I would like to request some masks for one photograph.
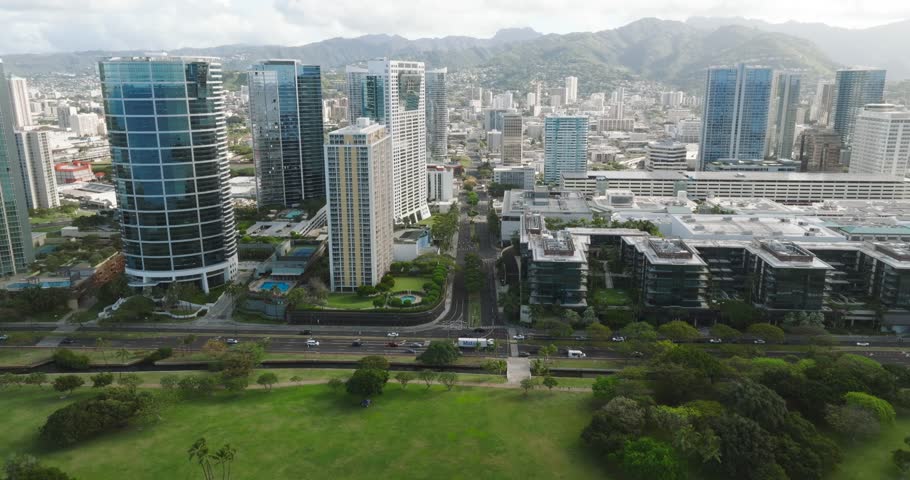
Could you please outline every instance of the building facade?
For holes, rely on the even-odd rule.
[[[646,166],[648,171],[663,170],[682,171],[687,170],[687,152],[685,144],[675,142],[666,141],[662,142],[650,142],[646,148],[647,154]]]
[[[17,156],[16,143],[14,135],[15,113],[10,97],[11,90],[7,83],[2,61],[0,61],[0,275],[4,276],[28,272],[29,264],[34,261],[34,254],[21,170]]]
[[[881,69],[865,69],[858,68],[837,70],[832,105],[830,125],[842,137],[842,141],[848,149],[851,145],[857,117],[866,104],[878,104],[883,102],[883,97],[886,71]]]
[[[799,161],[801,165],[800,172],[843,172],[844,168],[840,161],[842,148],[841,136],[832,129],[815,127],[802,131],[797,139],[793,159]]]
[[[745,159],[763,158],[767,130],[772,78],[772,70],[767,68],[751,67],[740,64],[733,68],[711,68],[707,70],[704,106],[698,162],[698,170],[704,170],[704,165],[722,158]]]
[[[427,145],[429,158],[438,161],[442,161],[446,158],[448,151],[448,131],[449,115],[447,101],[447,87],[446,82],[447,68],[427,70],[426,75],[426,117]]]
[[[217,59],[209,57],[113,57],[99,63],[119,213],[126,275],[133,287],[151,287],[178,282],[194,282],[206,292],[235,278],[238,263],[236,229],[230,193],[222,67]]]
[[[502,121],[503,127],[502,131],[501,157],[503,165],[521,165],[522,161],[523,133],[522,114],[512,112],[503,114]]]
[[[14,76],[10,76],[8,83],[8,88],[12,106],[12,113],[14,121],[13,125],[14,129],[20,129],[33,124],[33,119],[31,113],[27,82],[25,78]]]
[[[509,166],[507,167],[496,167],[493,171],[493,183],[518,189],[529,190],[533,190],[536,183],[536,173],[534,168],[530,166]]]
[[[800,105],[800,97],[801,75],[793,73],[777,73],[774,78],[768,123],[765,153],[765,157],[773,158],[790,159],[793,151],[795,127],[798,121],[797,116],[797,111]]]
[[[253,66],[248,73],[249,89],[249,112],[256,178],[257,201],[259,206],[291,206],[310,199],[324,199],[325,193],[321,72],[319,66],[301,65],[296,60],[268,60]]]
[[[427,170],[427,182],[428,200],[432,202],[446,202],[451,201],[454,197],[454,174],[451,168],[448,168],[442,165],[428,165]]]
[[[575,104],[578,99],[578,78],[573,76],[569,76],[565,78],[565,89],[566,93],[565,102],[567,104]]]
[[[352,125],[330,133],[325,147],[330,267],[331,290],[353,292],[361,285],[375,286],[388,271],[392,262],[393,244],[392,139],[386,132],[385,127],[366,118],[360,118]]]
[[[37,130],[15,132],[16,143],[23,180],[24,191],[28,209],[45,208],[54,208],[60,205],[52,153],[49,138],[49,132]]]
[[[853,135],[853,144],[851,149],[849,171],[853,173],[885,174],[889,175],[906,176],[910,165],[910,111],[898,110],[894,105],[880,104],[869,104],[858,114]]]
[[[545,118],[544,133],[544,181],[548,183],[558,182],[563,173],[574,172],[585,172],[587,163],[587,144],[588,118],[584,116],[549,116]]]

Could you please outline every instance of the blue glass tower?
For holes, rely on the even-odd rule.
[[[13,131],[14,125],[14,113],[2,62],[0,62],[0,275],[9,275],[28,272],[28,266],[34,259],[23,177]]]
[[[587,136],[589,121],[587,116],[549,116],[545,118],[544,135],[544,181],[548,183],[559,182],[562,174],[570,172],[585,172],[587,164]]]
[[[750,160],[763,158],[767,128],[773,71],[767,68],[753,68],[740,64],[733,68],[710,68],[707,72],[703,118],[698,160],[699,170],[704,170],[705,164],[721,159],[739,159]]]
[[[840,70],[836,71],[835,89],[832,108],[833,129],[842,136],[843,145],[851,146],[857,115],[861,113],[865,105],[883,103],[883,95],[886,71],[881,69],[863,69],[857,68]]]
[[[147,287],[178,282],[195,282],[205,291],[233,279],[237,270],[236,228],[230,194],[226,131],[221,65],[215,58],[163,57],[117,57],[100,62],[100,72],[113,166],[127,275],[132,286]]]
[[[325,199],[325,191],[321,74],[319,66],[300,65],[294,60],[269,60],[253,66],[249,74],[250,114],[257,184],[257,199],[260,206],[289,206],[307,199]]]

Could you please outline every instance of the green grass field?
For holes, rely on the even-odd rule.
[[[0,351],[0,366],[5,367],[10,367],[27,366],[42,360],[50,359],[53,354],[53,350],[49,349],[28,349],[2,348]]]
[[[407,277],[395,277],[395,286],[392,290],[393,292],[404,291],[423,291],[423,284],[424,284],[430,281],[430,279],[423,277]]]
[[[879,437],[871,440],[864,440],[853,446],[848,445],[843,446],[844,460],[839,466],[836,472],[831,476],[830,480],[896,480],[901,478],[891,459],[891,451],[901,448],[905,449],[909,448],[903,443],[903,439],[910,434],[910,417],[905,416],[897,421],[894,426],[883,431]]]
[[[201,479],[197,466],[187,461],[186,450],[198,437],[205,437],[212,448],[229,442],[237,451],[233,479],[294,479],[305,478],[364,479],[483,479],[524,478],[607,479],[594,457],[583,447],[579,434],[591,415],[589,394],[537,391],[524,398],[520,390],[457,387],[451,393],[437,386],[428,391],[416,383],[405,390],[391,383],[370,409],[360,409],[355,399],[318,385],[263,391],[248,391],[238,395],[219,394],[209,399],[184,402],[164,412],[162,423],[144,427],[130,427],[69,449],[45,451],[36,446],[37,430],[49,414],[73,399],[91,395],[88,388],[63,401],[53,391],[27,387],[0,398],[0,406],[11,419],[0,439],[0,458],[19,452],[32,453],[48,464],[58,466],[78,479]]]
[[[332,308],[357,310],[374,308],[373,297],[363,298],[353,293],[329,293],[327,299],[327,307]],[[423,277],[395,277],[395,285],[391,292],[416,291],[422,291],[424,283],[431,281],[427,278]]]

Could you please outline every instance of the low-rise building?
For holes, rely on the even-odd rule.
[[[438,248],[433,245],[431,235],[429,229],[406,229],[396,231],[393,243],[393,261],[412,261],[421,255],[429,253],[438,253]]]
[[[529,291],[529,304],[554,305],[570,308],[586,306],[588,265],[586,253],[586,245],[583,238],[575,236],[566,230],[552,233],[546,229],[544,218],[540,215],[530,214],[522,216],[520,247]]]
[[[506,166],[504,167],[496,167],[493,171],[493,183],[519,189],[530,190],[534,189],[536,182],[536,173],[534,168],[530,166]]]
[[[552,218],[566,222],[580,219],[593,220],[593,213],[586,200],[576,192],[552,191],[544,187],[537,187],[533,190],[510,190],[505,192],[502,204],[500,242],[509,242],[513,236],[520,231],[522,219],[526,214],[537,214],[544,218]]]
[[[705,263],[693,249],[680,239],[669,239],[637,236],[623,238],[623,247],[621,251],[621,260],[631,274],[633,287],[638,290],[641,304],[647,307],[705,308],[707,305],[705,296],[708,280]]]

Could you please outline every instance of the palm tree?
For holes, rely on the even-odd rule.
[[[115,354],[115,355],[120,362],[124,364],[133,356],[129,351],[124,348],[120,348]],[[119,377],[122,378],[123,373],[122,370],[119,373]]]
[[[107,364],[105,349],[110,346],[110,342],[101,337],[98,337],[95,342],[95,346],[96,350],[100,352],[102,356],[104,363]]]

